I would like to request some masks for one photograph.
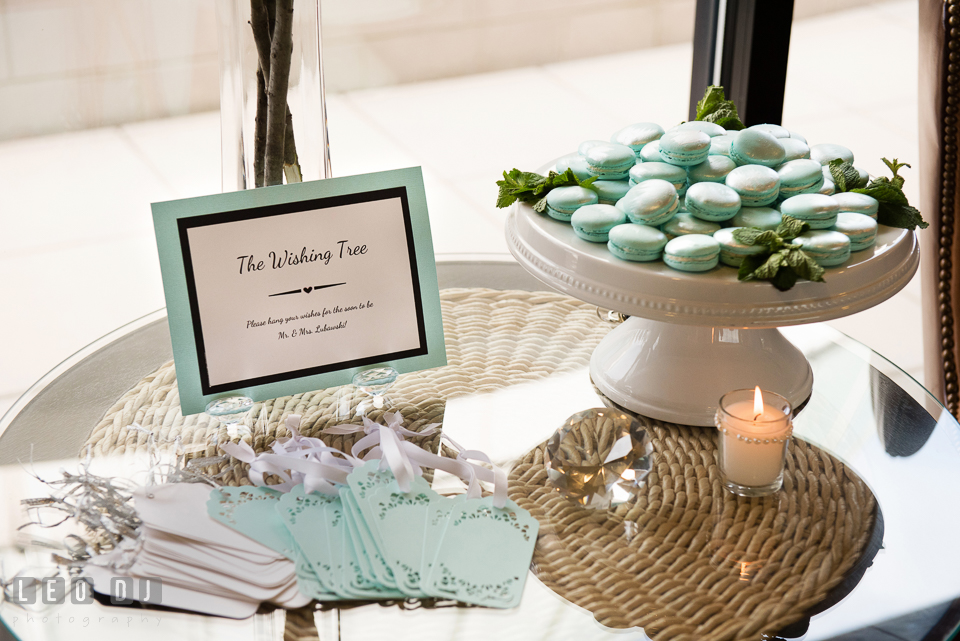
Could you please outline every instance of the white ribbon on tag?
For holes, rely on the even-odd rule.
[[[319,492],[330,495],[337,495],[335,483],[344,484],[350,471],[362,462],[325,444],[319,439],[301,436],[298,430],[301,415],[290,414],[284,423],[291,433],[291,438],[277,439],[272,446],[273,453],[257,454],[250,445],[242,441],[238,443],[223,443],[219,446],[223,451],[250,466],[249,478],[254,485],[266,487],[265,476],[271,474],[280,478],[282,482],[268,487],[285,492],[302,483],[306,492]]]
[[[330,495],[337,495],[337,485],[345,484],[348,474],[365,461],[379,458],[382,469],[390,469],[403,493],[409,492],[412,480],[421,475],[424,467],[442,470],[461,478],[467,485],[469,498],[479,498],[481,494],[480,480],[494,484],[493,505],[502,509],[507,499],[507,472],[492,463],[484,453],[476,450],[467,450],[448,437],[443,436],[458,452],[456,459],[446,458],[426,451],[405,438],[429,436],[438,432],[438,424],[430,424],[418,433],[402,427],[403,416],[398,412],[383,414],[387,424],[379,424],[363,416],[363,425],[340,425],[325,429],[322,433],[343,435],[364,432],[365,436],[355,443],[348,454],[328,446],[320,439],[302,436],[298,431],[301,415],[288,415],[285,424],[291,433],[291,437],[274,441],[271,453],[258,454],[245,442],[220,444],[220,448],[233,457],[250,465],[249,479],[257,486],[265,486],[265,476],[271,474],[280,478],[282,483],[268,487],[285,492],[302,483],[306,493],[319,492]]]

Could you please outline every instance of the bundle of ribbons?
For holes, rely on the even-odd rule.
[[[379,600],[439,598],[492,607],[512,607],[519,604],[538,529],[537,521],[507,498],[506,473],[481,452],[462,448],[444,435],[440,436],[459,453],[452,459],[425,451],[409,439],[437,434],[436,424],[415,433],[403,427],[401,414],[387,414],[383,425],[364,418],[363,425],[341,425],[324,430],[325,435],[364,433],[347,454],[317,439],[300,435],[298,414],[285,419],[291,437],[275,440],[270,451],[257,454],[246,442],[221,444],[221,450],[249,466],[250,487],[212,487],[204,483],[177,483],[146,486],[134,492],[135,507],[142,522],[138,536],[89,561],[85,572],[98,592],[114,595],[124,579],[153,581],[152,603],[236,618],[251,616],[263,602],[294,608],[310,601]],[[422,475],[425,468],[445,471],[462,479],[467,491],[448,498],[433,491]],[[481,483],[492,484],[493,492],[484,498]]]

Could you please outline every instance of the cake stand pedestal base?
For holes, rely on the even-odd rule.
[[[704,327],[655,321],[632,316],[603,339],[594,352],[590,364],[590,374],[596,387],[613,402],[634,412],[660,420],[687,425],[712,426],[720,397],[731,390],[759,386],[782,395],[797,409],[810,397],[813,380],[812,370],[803,354],[776,329],[739,329]]]

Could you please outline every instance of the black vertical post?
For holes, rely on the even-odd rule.
[[[714,83],[714,71],[717,34],[721,4],[720,0],[697,0],[695,18],[693,58],[689,112],[689,119],[693,120],[696,116],[697,103],[702,97],[707,87]]]
[[[698,0],[691,88],[691,119],[695,114],[695,105],[709,84],[717,84],[713,75],[715,64],[714,51],[721,55],[719,84],[725,88],[727,97],[737,105],[741,119],[746,125],[768,123],[781,124],[794,0],[725,0]],[[722,37],[717,31],[721,11],[724,15],[724,27]],[[712,10],[704,8],[703,26],[701,31],[701,5],[713,4]],[[708,67],[706,61],[709,56],[698,54],[698,50],[710,52]],[[712,32],[708,31],[707,19],[712,17]],[[717,47],[717,37],[723,38]]]

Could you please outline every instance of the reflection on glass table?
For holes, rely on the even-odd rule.
[[[960,521],[960,426],[927,391],[895,366],[862,345],[824,325],[809,325],[782,330],[809,360],[815,373],[812,399],[795,420],[795,435],[827,452],[853,470],[875,496],[882,516],[882,548],[838,602],[782,633],[784,637],[812,640],[889,638],[913,640],[950,638],[960,621],[960,547],[955,543]],[[44,488],[26,472],[20,461],[44,477],[61,468],[75,469],[79,447],[107,408],[138,380],[171,358],[165,315],[159,312],[115,332],[65,362],[37,384],[0,420],[0,474],[4,491],[0,500],[0,548],[7,577],[20,569],[50,568],[50,549],[21,546],[29,538],[57,539],[45,531],[16,532],[23,519],[19,499],[45,495]],[[495,636],[510,639],[644,639],[642,631],[604,628],[586,611],[563,599],[531,575],[520,608],[503,611],[474,608],[413,609],[372,605],[316,613],[320,639],[477,639]],[[443,429],[456,441],[488,453],[494,461],[509,463],[544,441],[572,414],[601,404],[584,369],[485,393],[451,399],[447,404]],[[70,603],[31,613],[7,604],[0,605],[0,617],[18,639],[114,638],[253,639],[281,638],[284,627],[282,611],[237,621],[167,611],[139,610]],[[490,256],[439,259],[440,286],[536,290],[544,288],[509,260]]]

